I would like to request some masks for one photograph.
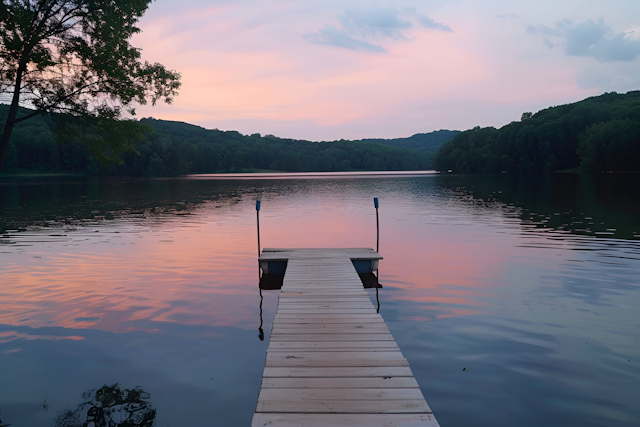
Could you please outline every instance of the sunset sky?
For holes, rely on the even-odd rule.
[[[521,117],[522,112],[573,102],[609,91],[625,92],[640,89],[640,3],[636,0],[542,0],[517,2],[501,0],[362,1],[212,0],[155,0],[139,25],[143,32],[134,38],[133,44],[142,48],[144,58],[182,72],[183,88],[173,104],[139,108],[138,116],[184,121],[205,127],[310,140],[404,137],[440,129],[464,130],[476,126],[502,126]]]

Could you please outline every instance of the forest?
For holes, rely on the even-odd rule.
[[[570,104],[547,108],[536,113],[524,113],[520,121],[511,123],[499,129],[492,127],[478,127],[459,133],[443,145],[433,158],[436,170],[465,173],[526,172],[552,172],[569,170],[578,172],[640,171],[640,91],[632,91],[625,94],[607,93]]]
[[[433,169],[463,173],[532,172],[578,171],[582,172],[615,171],[640,171],[640,90],[623,94],[607,93],[570,104],[547,108],[536,113],[523,113],[521,119],[497,129],[493,127],[477,127],[463,132],[443,130],[396,139],[372,139],[319,142],[281,138],[271,135],[244,135],[235,131],[209,130],[187,123],[146,118],[140,120],[151,131],[134,143],[137,153],[125,153],[120,164],[102,165],[76,141],[58,144],[53,136],[51,119],[41,115],[18,124],[11,139],[3,172],[78,173],[97,175],[154,177],[201,173],[271,171],[305,172],[322,171],[376,171]],[[8,107],[0,104],[0,123],[4,123]]]
[[[143,118],[140,122],[149,125],[152,131],[135,142],[136,153],[127,153],[122,156],[122,164],[102,165],[77,142],[57,144],[51,129],[54,124],[44,115],[17,124],[9,146],[3,172],[82,173],[97,175],[150,177],[171,176],[196,173],[270,171],[306,172],[311,171],[365,171],[418,170],[433,169],[432,157],[441,144],[455,135],[457,131],[442,131],[389,140],[376,140],[317,142],[281,138],[271,135],[243,135],[235,131],[208,130],[198,126],[180,122]],[[4,123],[8,109],[7,105],[0,105],[0,123]]]

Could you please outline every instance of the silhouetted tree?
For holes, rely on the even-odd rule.
[[[130,46],[129,39],[140,30],[136,25],[152,0],[3,0],[0,10],[0,91],[11,94],[12,100],[0,143],[0,171],[15,124],[41,113],[66,113],[83,119],[84,125],[100,126],[93,139],[86,141],[85,147],[101,161],[117,160],[119,154],[133,150],[128,138],[122,139],[137,127],[137,122],[130,120],[122,124],[114,123],[124,112],[135,115],[134,104],[146,104],[149,99],[154,104],[159,100],[170,103],[180,87],[180,74],[157,63],[141,62],[140,49]],[[17,118],[20,103],[36,110]],[[57,124],[65,129],[78,123],[64,121]],[[107,138],[100,140],[97,136],[107,131]]]

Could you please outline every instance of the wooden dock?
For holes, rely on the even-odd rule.
[[[377,426],[434,427],[438,424],[422,394],[409,366],[381,316],[376,311],[353,265],[351,260],[381,259],[373,249],[264,249],[259,261],[288,260],[268,348],[262,383],[252,427],[274,426],[291,427]]]

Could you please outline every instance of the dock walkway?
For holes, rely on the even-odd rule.
[[[276,426],[288,427],[381,426],[412,426],[437,427],[438,424],[422,394],[409,366],[381,316],[376,311],[352,263],[351,259],[381,259],[373,249],[265,249],[259,260],[288,260],[267,353],[261,388],[251,427]]]

